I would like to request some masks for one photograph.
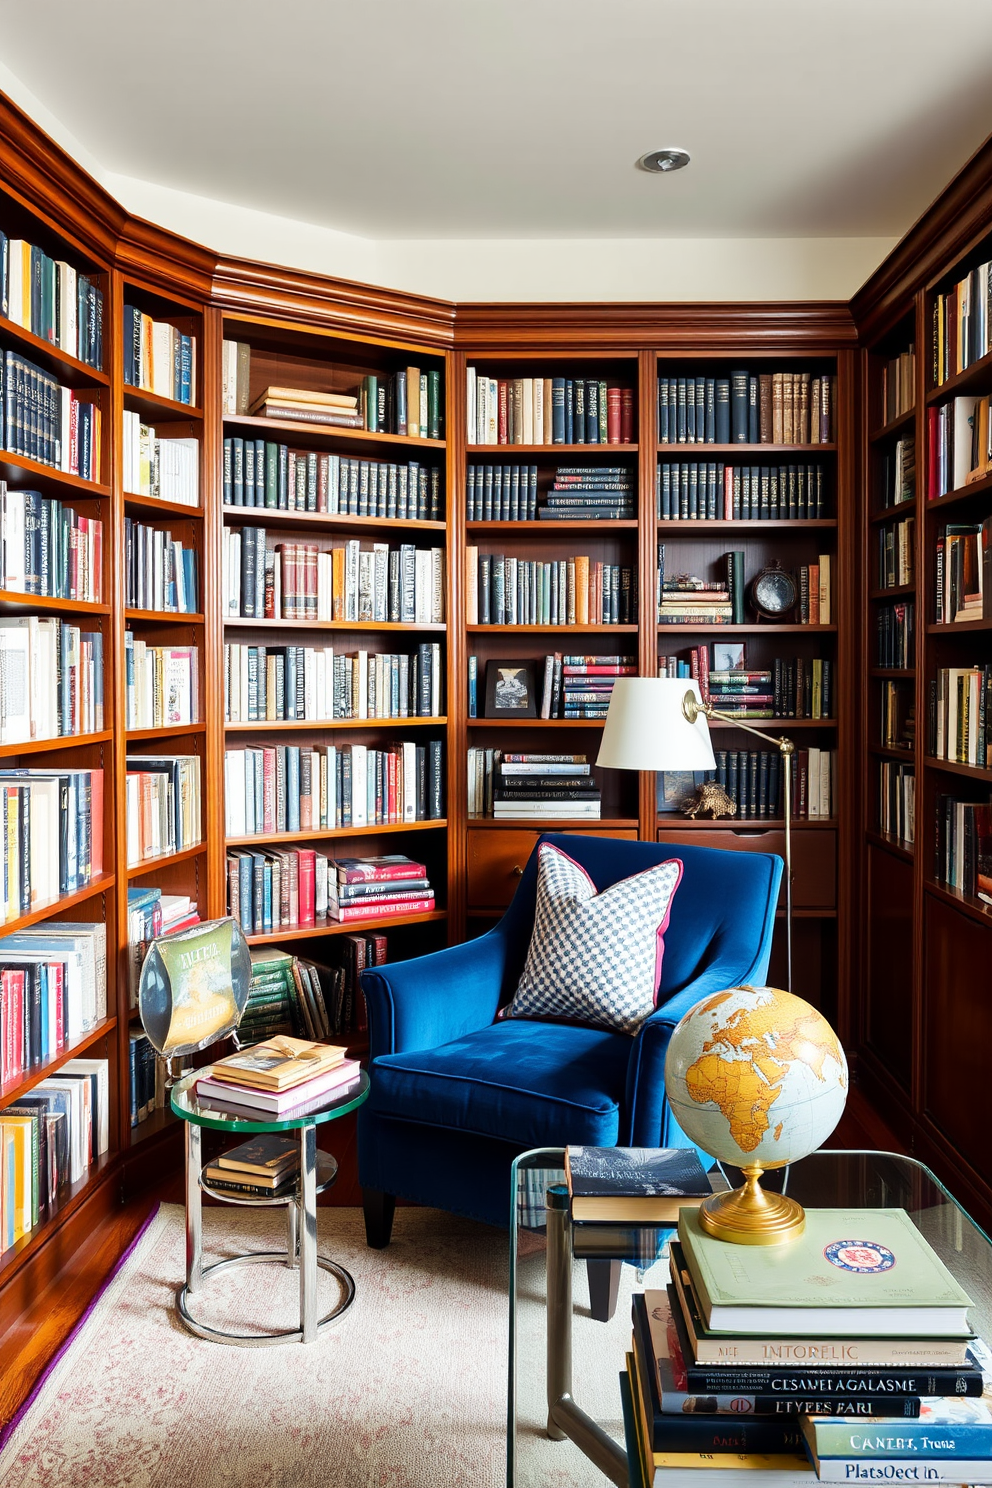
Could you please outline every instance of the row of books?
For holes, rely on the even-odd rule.
[[[558,466],[549,489],[538,495],[538,465],[470,465],[467,476],[467,517],[468,521],[601,520],[631,519],[637,515],[636,477],[628,466],[596,467]]]
[[[128,866],[133,866],[147,859],[181,852],[201,842],[201,763],[199,755],[128,756],[126,760],[126,826]]]
[[[936,800],[937,838],[935,871],[938,881],[992,907],[992,804],[957,800],[949,795],[938,795]]]
[[[235,643],[225,643],[225,719],[228,723],[289,720],[324,721],[340,719],[435,718],[443,715],[443,667],[440,643],[422,643],[413,654],[373,653],[363,650],[336,654],[333,647],[268,647]]]
[[[885,747],[912,750],[914,746],[916,722],[915,713],[914,684],[906,681],[886,679],[881,683],[880,700],[880,741]]]
[[[123,355],[123,372],[125,384],[186,405],[196,404],[197,370],[197,344],[195,339],[169,322],[155,320],[135,307],[125,303],[122,341]]]
[[[339,964],[323,965],[274,948],[251,948],[252,972],[248,1001],[237,1030],[242,1049],[285,1035],[312,1040],[348,1036],[357,1007],[363,1003],[354,968],[359,963],[372,965],[386,962],[386,937],[382,935],[341,937],[330,953]],[[214,1182],[213,1186],[231,1187],[235,1181],[246,1182],[245,1174],[238,1181],[233,1173],[228,1173],[226,1181]]]
[[[915,837],[915,771],[913,766],[890,760],[878,761],[879,801],[879,828],[882,833],[894,838],[905,847],[912,847]]]
[[[466,499],[467,521],[517,521],[536,520],[538,516],[538,468],[536,464],[492,465],[478,465],[470,463],[467,468]]]
[[[658,377],[658,435],[660,443],[773,444],[831,443],[834,437],[836,378],[828,374],[814,375],[809,372],[750,373],[745,370],[733,370],[728,377]]]
[[[131,729],[148,729],[191,724],[200,721],[199,649],[194,646],[156,646],[143,641],[128,629],[125,633],[125,694],[126,728]]]
[[[128,888],[128,978],[129,1008],[137,1008],[140,976],[145,957],[153,939],[192,927],[200,922],[197,904],[187,895],[167,894],[154,885]]]
[[[222,405],[224,415],[267,417],[287,422],[326,424],[333,427],[358,428],[410,438],[441,439],[443,424],[442,380],[440,370],[408,366],[390,374],[367,374],[353,392],[268,385],[255,395],[251,394],[251,345],[224,340],[222,354]]]
[[[601,791],[591,772],[591,766],[585,754],[505,753],[496,749],[470,748],[468,752],[468,816],[490,816],[496,819],[598,820],[601,816]]]
[[[106,926],[102,923],[49,921],[0,938],[0,1089],[4,1094],[17,1085],[25,1073],[44,1066],[85,1033],[107,1018],[107,981]]]
[[[78,1182],[109,1147],[109,1065],[106,1059],[78,1058],[66,1062],[61,1068],[0,1112],[0,1243],[7,1250],[57,1209],[64,1186]]]
[[[797,657],[790,661],[775,657],[771,670],[710,671],[700,690],[705,700],[710,702],[723,714],[743,719],[789,718],[819,720],[831,718],[833,705],[833,664],[829,659]]]
[[[381,750],[354,743],[343,746],[267,746],[225,751],[226,830],[228,838],[443,819],[443,741],[431,740],[423,744],[403,740]]]
[[[927,491],[928,499],[932,500],[964,487],[986,476],[992,467],[992,429],[989,397],[959,396],[927,409],[928,440]]]
[[[99,481],[101,468],[101,410],[95,394],[60,385],[57,377],[9,349],[4,355],[2,367],[2,445],[10,452],[89,481]]]
[[[889,359],[882,365],[881,396],[881,421],[884,426],[912,409],[915,402],[915,347],[911,344],[908,349]]]
[[[933,307],[933,355],[932,372],[934,385],[939,386],[986,355],[990,349],[990,325],[989,306],[992,265],[987,262],[978,265],[948,291],[935,296]]]
[[[608,655],[566,655],[554,653],[547,655],[535,681],[533,712],[528,706],[529,699],[517,699],[521,716],[538,716],[542,718],[605,719],[615,680],[621,676],[637,675],[636,657]],[[512,708],[498,679],[493,686],[490,681],[490,669],[502,670],[498,662],[484,662],[487,700],[495,711],[488,710],[486,716],[512,717]],[[479,658],[471,655],[468,659],[468,717],[479,717]]]
[[[912,600],[888,605],[879,605],[877,613],[877,664],[880,668],[901,669],[912,669],[915,665],[915,605]]]
[[[144,423],[140,415],[125,409],[123,413],[123,479],[125,492],[195,507],[199,505],[199,441],[195,438],[160,437],[153,426]]]
[[[9,922],[84,887],[103,872],[104,778],[102,769],[80,770],[17,767],[0,770],[0,920]]]
[[[197,613],[199,606],[199,556],[194,548],[173,537],[170,530],[157,528],[129,517],[124,518],[125,604],[130,608],[172,613]]]
[[[916,494],[915,438],[906,436],[896,441],[894,447],[886,449],[881,456],[881,491],[883,508],[887,509],[914,499]]]
[[[561,377],[494,378],[469,365],[466,384],[467,441],[468,445],[601,445],[630,444],[634,440],[633,389],[596,379],[577,379]]]
[[[103,663],[103,633],[85,631],[56,617],[30,616],[0,618],[0,743],[10,744],[103,731],[104,726]]]
[[[915,518],[909,518],[882,525],[877,531],[877,587],[882,589],[912,584],[914,580],[914,548]]]
[[[467,547],[466,619],[468,624],[565,626],[591,624],[636,624],[637,617],[635,566],[601,562],[584,555],[546,561],[519,559],[511,555],[481,553],[477,546]]]
[[[133,1028],[129,1033],[128,1057],[129,1061],[129,1107],[130,1125],[132,1129],[138,1126],[168,1104],[166,1085],[167,1071],[166,1061],[160,1057],[148,1037]]]
[[[223,503],[228,506],[311,512],[321,514],[369,516],[389,519],[442,520],[441,469],[414,461],[403,463],[352,457],[317,451],[297,451],[272,441],[226,437],[223,444]]]
[[[745,623],[744,551],[730,551],[725,557],[726,577],[721,580],[706,580],[684,573],[666,578],[666,544],[658,544],[658,619],[660,624],[719,625]],[[830,554],[821,554],[817,563],[800,565],[794,572],[796,603],[791,609],[783,610],[779,619],[815,625],[831,624],[831,586],[832,561]]]
[[[443,431],[443,413],[441,373],[434,369],[424,370],[410,366],[387,376],[368,374],[362,380],[359,392],[359,409],[363,427],[374,433],[388,433],[413,438],[441,439]]]
[[[40,248],[24,240],[10,238],[0,230],[0,313],[12,322],[88,365],[99,369],[103,368],[103,291],[98,285],[67,262],[53,259]]]
[[[358,538],[326,550],[314,543],[282,542],[267,546],[265,528],[246,528],[239,530],[225,529],[223,537],[224,613],[252,618],[423,624],[444,623],[444,550],[404,544],[395,549],[381,542],[364,548]]]
[[[820,519],[825,515],[824,470],[820,464],[768,466],[727,465],[717,462],[667,462],[658,465],[657,486],[657,513],[660,520],[795,520]]]
[[[324,920],[346,923],[432,912],[436,901],[424,864],[415,863],[402,854],[376,858],[331,858],[316,850],[302,847],[283,851],[234,850],[227,857],[229,913],[241,923],[246,934],[268,934],[284,929],[308,928]]]
[[[784,813],[781,755],[778,750],[715,750],[716,769],[705,773],[661,772],[658,778],[658,808],[661,813],[679,810],[692,795],[695,788],[704,779],[716,780],[737,807],[737,820],[781,819]],[[836,798],[836,751],[817,748],[797,749],[793,757],[792,816],[797,819],[831,819]]]
[[[360,1072],[357,1059],[346,1059],[346,1048],[285,1036],[227,1056],[202,1071],[196,1083],[197,1102],[213,1109],[257,1119],[290,1119],[346,1098],[356,1086]],[[215,1168],[207,1168],[206,1181],[210,1185]],[[282,1189],[295,1180],[295,1176],[283,1183]],[[276,1183],[272,1188],[277,1195],[281,1189]]]
[[[0,482],[0,551],[2,555],[2,588],[12,591],[81,602],[103,602],[103,521],[83,516],[60,502],[33,490],[9,488],[5,482]]]
[[[979,523],[949,523],[941,525],[935,549],[935,619],[937,623],[954,623],[992,618],[992,516]]]
[[[931,752],[936,758],[974,766],[981,769],[992,768],[992,663],[981,666],[962,668],[939,668],[931,685]]]

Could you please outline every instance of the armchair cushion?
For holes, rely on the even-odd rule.
[[[615,882],[599,892],[587,871],[556,844],[544,841],[539,845],[535,919],[523,973],[506,1015],[511,1018],[568,1019],[633,1035],[655,1009],[671,903],[682,873],[681,861],[672,859]]]
[[[525,1150],[535,1146],[576,1144],[614,1146],[620,1139],[620,1116],[631,1050],[629,1035],[581,1026],[504,1020],[437,1047],[381,1056],[376,1060],[368,1113],[496,1138]]]

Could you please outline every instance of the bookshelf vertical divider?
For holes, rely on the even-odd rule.
[[[656,677],[658,665],[658,612],[656,600],[658,523],[656,489],[656,470],[658,462],[657,389],[659,370],[658,354],[651,348],[639,352],[638,419],[638,486],[639,540],[638,563],[639,599],[638,673],[644,677]],[[657,776],[652,772],[641,772],[638,793],[639,838],[654,842],[657,837]]]
[[[221,393],[222,317],[219,308],[206,307],[204,321],[203,383],[204,437],[202,498],[204,510],[204,582],[209,586],[211,601],[205,612],[205,686],[206,750],[208,778],[217,784],[208,794],[205,823],[208,851],[207,868],[209,918],[222,917],[227,911],[224,775],[225,721],[224,630],[222,608],[222,564],[223,518],[221,478],[223,429]]]
[[[467,421],[465,392],[467,356],[457,349],[447,354],[447,458],[446,463],[448,596],[447,747],[448,814],[451,825],[448,834],[448,888],[449,944],[457,943],[465,938],[468,903],[467,884],[468,875],[467,838],[464,821],[467,808],[468,694],[468,656],[472,648],[466,630],[466,554],[467,542],[466,473]]]

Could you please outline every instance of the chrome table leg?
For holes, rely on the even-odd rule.
[[[186,1267],[186,1287],[191,1293],[199,1288],[202,1274],[202,1198],[199,1180],[201,1167],[201,1134],[200,1127],[188,1121],[185,1125],[185,1169]]]
[[[302,1232],[300,1238],[300,1329],[303,1344],[312,1342],[317,1337],[317,1269],[316,1162],[316,1126],[311,1122],[300,1129],[301,1157],[301,1171],[300,1184]]]

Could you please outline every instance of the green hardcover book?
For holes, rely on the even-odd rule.
[[[752,1247],[732,1245],[705,1234],[696,1211],[682,1209],[679,1218],[679,1236],[707,1327],[711,1332],[752,1335],[774,1332],[786,1336],[812,1332],[829,1336],[970,1337],[967,1313],[971,1301],[903,1209],[807,1209],[804,1234],[786,1245]]]
[[[280,456],[280,446],[274,442],[265,442],[265,453],[264,504],[266,508],[277,509],[279,504]]]
[[[428,422],[427,437],[438,440],[441,436],[440,381],[440,373],[436,370],[428,371]]]
[[[372,432],[380,432],[378,420],[378,379],[376,375],[369,374],[363,379],[362,390],[362,398],[365,428]]]

